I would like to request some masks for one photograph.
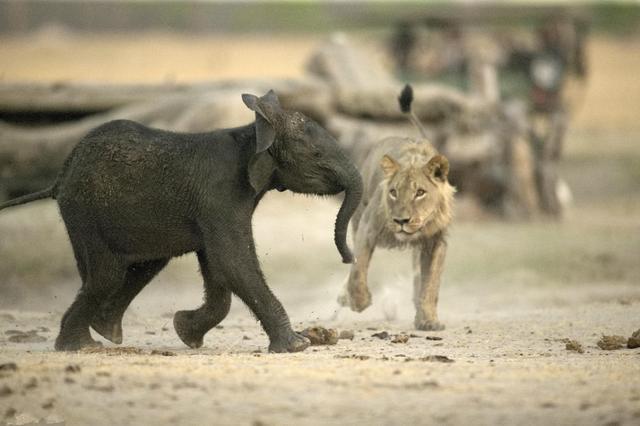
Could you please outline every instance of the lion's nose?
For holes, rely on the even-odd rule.
[[[393,221],[400,225],[408,224],[410,220],[410,218],[394,218]]]

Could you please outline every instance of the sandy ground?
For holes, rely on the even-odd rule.
[[[0,424],[249,424],[253,425],[322,424],[634,425],[640,423],[640,349],[602,350],[595,345],[603,334],[628,336],[640,327],[640,157],[637,82],[631,70],[640,69],[639,56],[628,54],[638,41],[602,39],[592,45],[593,76],[569,139],[562,171],[574,193],[574,202],[563,222],[503,223],[495,221],[459,221],[452,229],[439,312],[448,329],[435,333],[413,331],[408,253],[377,251],[370,273],[374,305],[361,315],[337,308],[335,301],[349,267],[340,264],[330,233],[338,204],[333,200],[269,194],[258,209],[254,223],[258,250],[268,282],[289,312],[296,329],[314,325],[354,331],[354,340],[340,340],[336,346],[317,346],[297,354],[266,354],[267,338],[243,305],[235,298],[230,316],[206,337],[203,349],[191,350],[182,345],[171,327],[173,311],[197,306],[201,298],[201,281],[192,255],[177,259],[136,299],[125,317],[123,347],[107,344],[104,351],[93,353],[55,353],[52,348],[60,318],[79,285],[64,228],[52,202],[39,202],[0,214]],[[48,57],[30,38],[20,48],[18,40],[0,40],[1,72],[6,81],[80,79],[77,73],[93,61],[89,46],[62,35],[58,47],[49,47],[50,60],[76,48],[76,61],[28,74]],[[296,67],[284,69],[265,61],[262,71],[272,76],[297,75],[313,40],[283,41],[273,48],[274,56],[288,54]],[[182,66],[177,62],[169,66],[160,47],[157,64],[136,74],[123,58],[122,67],[136,79],[145,74],[158,82]],[[171,46],[192,58],[216,43],[195,44],[176,36],[158,46]],[[206,78],[207,66],[186,67],[190,76],[174,73],[179,81]],[[413,335],[405,344],[371,336],[378,332]],[[579,340],[586,350],[582,354],[565,350],[564,338]],[[16,330],[31,334],[28,342],[13,342]],[[96,47],[122,52],[105,41],[94,40]],[[234,66],[240,71],[254,68],[239,60]],[[120,42],[145,43],[145,37]]]

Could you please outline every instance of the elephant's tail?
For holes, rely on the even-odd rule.
[[[49,198],[55,198],[55,190],[56,186],[55,184],[50,187],[41,191],[25,195],[11,200],[7,202],[0,205],[0,210],[7,208],[24,204],[34,201]]]

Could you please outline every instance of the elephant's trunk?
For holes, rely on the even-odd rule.
[[[345,196],[336,218],[334,239],[336,246],[342,258],[343,263],[353,263],[354,259],[353,255],[346,242],[349,221],[359,205],[362,196],[363,188],[361,176],[352,165],[341,179],[341,183],[345,190]]]

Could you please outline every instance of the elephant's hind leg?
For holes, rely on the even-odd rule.
[[[123,341],[122,320],[125,312],[132,301],[144,288],[168,263],[170,259],[157,259],[133,264],[128,266],[124,285],[102,302],[91,323],[91,327],[102,336],[113,343],[119,344]]]
[[[100,303],[115,288],[119,288],[124,282],[126,269],[117,257],[101,246],[98,238],[87,240],[91,235],[86,236],[81,240],[74,240],[73,236],[70,234],[83,282],[82,286],[72,304],[63,316],[60,332],[55,343],[55,349],[61,351],[69,351],[78,350],[84,347],[96,346],[100,344],[92,339],[89,328],[94,315],[98,308]],[[81,241],[92,241],[92,247],[87,247]]]
[[[210,330],[221,322],[227,315],[229,311],[231,303],[231,292],[224,285],[224,278],[219,271],[213,270],[209,266],[205,253],[201,251],[197,253],[202,275],[204,280],[205,292],[205,300],[202,306],[194,310],[188,310],[178,311],[174,317],[174,327],[180,339],[188,346],[192,348],[198,348],[202,346],[204,335]]]

